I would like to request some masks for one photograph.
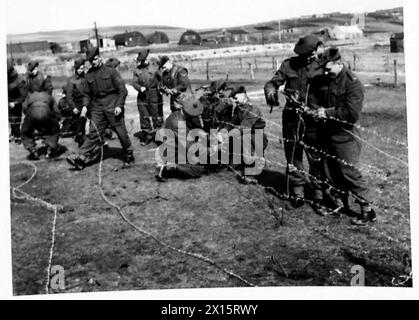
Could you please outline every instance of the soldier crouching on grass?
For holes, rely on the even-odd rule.
[[[36,130],[40,135],[45,136],[44,143],[47,147],[46,160],[58,156],[58,142],[60,129],[59,126],[59,111],[55,99],[45,91],[29,93],[23,105],[23,112],[25,116],[22,127],[21,132],[22,141],[23,145],[29,152],[27,159],[32,161],[40,159],[36,149],[35,134]]]
[[[123,80],[118,72],[113,68],[105,65],[100,58],[98,48],[94,47],[86,53],[86,59],[91,62],[92,66],[86,76],[86,87],[83,98],[83,107],[81,112],[81,116],[85,116],[88,105],[91,116],[91,123],[89,127],[89,133],[79,151],[79,155],[74,155],[67,157],[67,161],[77,170],[82,170],[87,166],[99,160],[100,156],[104,132],[108,123],[117,134],[121,144],[124,167],[128,166],[135,161],[131,144],[126,128],[124,118],[124,106],[126,97],[128,93]]]
[[[346,195],[339,195],[343,202],[345,211],[349,211],[348,194],[352,194],[361,207],[361,214],[350,222],[356,225],[363,225],[376,220],[376,215],[371,206],[371,201],[369,197],[369,189],[360,171],[355,166],[359,161],[361,150],[361,144],[356,137],[360,135],[354,124],[358,121],[363,106],[364,94],[364,87],[358,78],[348,69],[344,65],[338,48],[331,48],[326,50],[322,58],[322,63],[325,67],[326,72],[329,78],[324,89],[324,107],[317,109],[315,116],[320,118],[325,119],[326,131],[328,134],[326,144],[328,153],[336,157],[337,159],[327,158],[327,175],[337,189],[344,191]],[[344,164],[341,160],[343,160],[351,165]]]
[[[190,163],[190,156],[188,156],[188,152],[191,148],[196,143],[195,139],[189,139],[187,138],[191,130],[196,129],[201,129],[199,132],[206,138],[206,134],[202,129],[203,128],[201,116],[204,107],[200,101],[192,97],[184,99],[182,108],[171,113],[165,121],[161,130],[156,133],[156,142],[159,146],[156,150],[155,156],[157,164],[156,168],[158,173],[155,178],[161,182],[166,182],[168,178],[188,179],[201,177],[206,171],[205,165],[200,163]],[[206,139],[202,147],[207,148]]]

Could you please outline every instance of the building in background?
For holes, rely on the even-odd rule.
[[[113,36],[114,41],[115,39],[115,44],[117,47],[120,46],[130,47],[139,46],[146,46],[148,43],[146,38],[141,32],[135,31],[130,32],[126,31],[125,33],[117,34]]]
[[[160,44],[169,43],[169,38],[167,34],[163,32],[159,31],[155,31],[155,32],[146,36],[147,42],[149,44]]]
[[[195,31],[191,30],[186,30],[181,36],[179,41],[179,45],[200,45],[202,44],[202,40],[201,39],[200,34]]]
[[[404,33],[395,33],[391,35],[390,40],[390,50],[392,53],[403,52],[404,52]]]
[[[343,40],[361,38],[363,37],[363,32],[359,27],[358,25],[352,25],[348,26],[336,26],[331,29],[328,30],[331,39],[339,40]]]
[[[99,41],[99,46],[97,43],[96,37],[94,36],[84,40],[79,41],[80,48],[80,52],[85,53],[89,48],[94,47],[99,47],[101,51],[109,51],[116,50],[115,41],[116,40],[106,37],[104,37],[100,35],[98,35]]]
[[[47,41],[35,41],[31,42],[24,42],[7,44],[7,52],[8,54],[12,53],[21,53],[39,51],[43,51],[50,50],[50,43]]]

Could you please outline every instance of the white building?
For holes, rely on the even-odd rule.
[[[336,26],[330,30],[329,29],[329,34],[332,39],[341,40],[352,39],[359,38],[363,37],[363,32],[359,27],[358,25],[352,25],[350,26]]]

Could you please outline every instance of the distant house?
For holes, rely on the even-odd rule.
[[[146,37],[140,32],[136,31],[130,32],[126,31],[125,33],[117,34],[112,37],[115,41],[115,45],[118,46],[124,46],[128,47],[139,46],[146,46],[148,43]]]
[[[92,47],[98,47],[103,51],[108,51],[115,50],[116,48],[115,44],[115,40],[110,38],[104,37],[100,35],[98,35],[99,40],[99,44],[98,46],[96,38],[97,37],[93,36],[88,39],[82,40],[79,42],[80,46],[80,52],[87,52],[88,49]]]
[[[169,43],[169,38],[166,33],[159,31],[155,31],[155,32],[151,34],[146,37],[148,45],[149,44],[156,44]]]
[[[249,42],[249,34],[247,31],[240,29],[231,29],[227,31],[230,35],[230,42],[237,43],[245,43]]]
[[[179,41],[179,45],[201,45],[202,43],[201,37],[200,37],[199,33],[196,32],[192,30],[186,30],[181,36]]]
[[[391,35],[390,40],[390,51],[394,53],[401,52],[405,51],[404,50],[404,33],[395,33]]]
[[[50,50],[50,43],[47,41],[36,41],[32,42],[25,42],[17,43],[7,44],[7,52],[18,53],[32,52],[37,51],[41,51]]]
[[[223,30],[221,29],[213,29],[215,30],[204,31],[199,33],[201,38],[202,43],[219,43],[219,39],[218,37],[223,34]]]
[[[359,27],[358,25],[352,25],[348,26],[336,26],[329,30],[329,34],[332,39],[341,40],[352,39],[359,38],[363,37],[363,32]]]

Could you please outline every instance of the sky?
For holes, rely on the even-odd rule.
[[[280,19],[296,17],[303,15],[338,11],[355,13],[396,7],[404,5],[402,0],[322,0],[318,1],[298,0],[204,0],[119,0],[115,1],[95,0],[5,0],[5,9],[6,33],[11,34],[88,28],[92,28],[94,20],[99,26],[134,25],[164,25],[196,29],[220,27],[229,27]]]

